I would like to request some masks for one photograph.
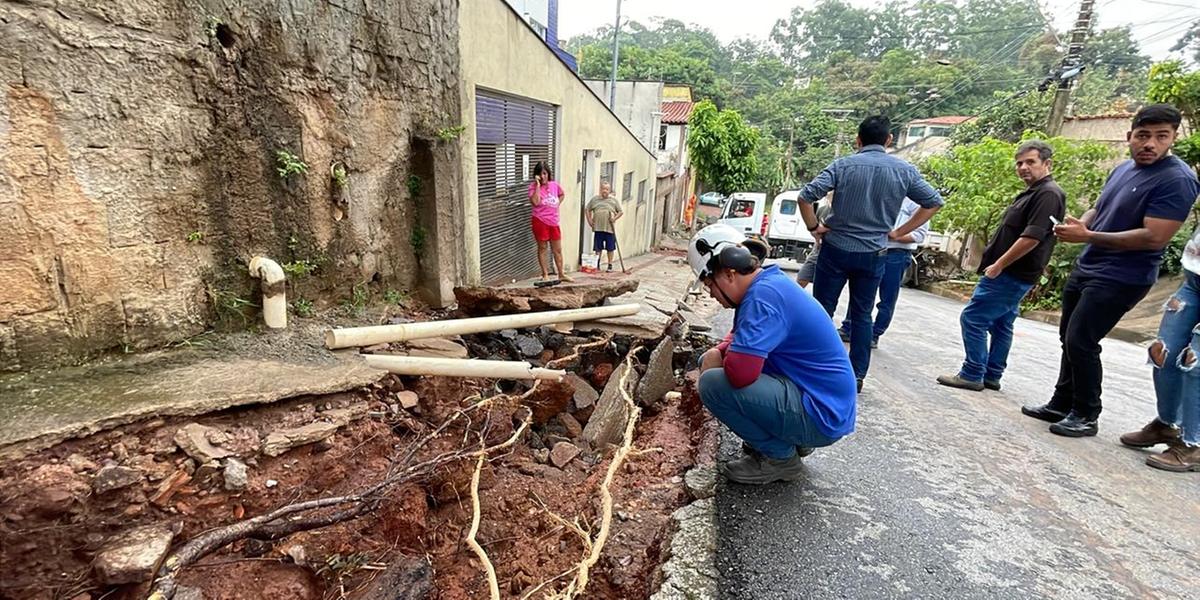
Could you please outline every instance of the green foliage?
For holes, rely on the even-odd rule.
[[[205,235],[202,231],[193,231],[186,236],[186,241],[190,243],[201,243],[204,241]]]
[[[1025,131],[1039,129],[1045,126],[1048,118],[1053,98],[1053,91],[1041,92],[1034,91],[1014,98],[1006,92],[996,92],[992,104],[973,119],[957,126],[952,136],[953,144],[967,144],[976,142],[986,137],[991,137],[1007,142],[1014,142],[1020,140]]]
[[[293,312],[298,316],[306,318],[311,317],[315,314],[314,306],[312,302],[304,298],[297,298],[291,303]]]
[[[348,177],[347,170],[344,164],[340,162],[336,162],[331,165],[330,172],[332,180],[338,188],[344,189],[348,183]]]
[[[293,175],[302,174],[306,174],[309,166],[301,160],[298,156],[285,149],[276,150],[277,172],[280,178],[286,179]]]
[[[1172,150],[1174,154],[1195,168],[1200,169],[1200,131],[1196,131],[1189,136],[1178,138]]]
[[[956,231],[986,239],[991,236],[1003,212],[1025,185],[1015,174],[1015,154],[1018,144],[988,137],[976,143],[956,146],[947,154],[929,157],[920,167],[931,183],[943,193],[947,204],[934,216],[933,229],[945,232]],[[1054,149],[1052,172],[1056,182],[1063,188],[1068,200],[1068,214],[1079,215],[1097,198],[1107,175],[1106,161],[1112,157],[1113,151],[1101,143],[1052,138],[1047,141]],[[1028,132],[1023,139],[1043,137],[1034,132]]]
[[[294,261],[281,264],[282,270],[291,278],[303,278],[308,276],[317,270],[319,266],[316,262],[305,259]]]
[[[1181,61],[1168,61],[1154,65],[1150,68],[1147,98],[1152,103],[1169,103],[1175,106],[1193,123],[1197,117],[1197,112],[1200,108],[1200,71],[1186,72]]]
[[[361,314],[364,310],[370,299],[370,291],[368,286],[368,282],[361,282],[356,284],[352,288],[352,294],[350,299],[346,302],[345,306],[355,314]]]
[[[233,323],[235,318],[243,327],[250,322],[247,313],[249,309],[258,307],[258,305],[230,290],[215,287],[210,285],[206,289],[206,293],[216,314],[218,321],[225,323]]]
[[[696,104],[689,122],[688,149],[700,179],[713,189],[726,194],[746,189],[756,175],[757,163],[754,153],[759,134],[757,130],[747,125],[739,113],[732,110],[719,110],[710,100]]]
[[[441,128],[436,131],[436,135],[440,140],[448,142],[457,139],[466,129],[466,125],[460,125],[456,126],[450,126]]]
[[[410,243],[413,249],[414,254],[419,258],[423,255],[427,240],[427,231],[420,223],[414,225],[410,234]]]
[[[418,200],[420,196],[423,187],[423,183],[420,177],[416,175],[410,175],[406,181],[406,187],[410,197],[414,202]]]
[[[406,292],[402,292],[390,289],[384,292],[383,299],[387,304],[396,305],[402,305],[408,302],[410,295]]]
[[[1192,60],[1196,63],[1200,63],[1200,21],[1196,21],[1192,25],[1177,41],[1171,48],[1172,52],[1182,51],[1187,52],[1192,52]]]

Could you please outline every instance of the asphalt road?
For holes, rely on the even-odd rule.
[[[935,376],[956,371],[962,358],[958,324],[960,303],[905,289],[891,330],[880,341],[860,403],[857,433],[807,458],[807,479],[755,488],[722,483],[717,498],[721,597],[734,599],[911,598],[1081,598],[1200,598],[1200,475],[1159,472],[1142,464],[1147,452],[1121,447],[1118,434],[1140,427],[1154,415],[1151,379],[1142,347],[1114,340],[1104,341],[1105,407],[1098,438],[1068,439],[1049,434],[1044,423],[1020,415],[1020,404],[1047,400],[1056,377],[1060,350],[1055,327],[1020,319],[1002,392],[968,392],[937,386]],[[734,456],[739,441],[726,431],[721,456]],[[715,321],[715,330],[728,325],[728,310]]]

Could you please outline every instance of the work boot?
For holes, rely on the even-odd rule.
[[[976,382],[964,379],[958,375],[941,375],[937,377],[937,382],[942,385],[950,387],[972,391],[982,391],[985,385],[981,382]]]
[[[1001,385],[998,380],[989,380],[985,379],[983,382],[984,389],[995,391],[1000,391]]]
[[[1138,431],[1124,434],[1120,436],[1119,440],[1124,445],[1137,448],[1148,448],[1160,444],[1166,444],[1171,445],[1180,441],[1180,430],[1174,426],[1163,422],[1156,418]]]
[[[797,453],[786,459],[776,459],[753,453],[728,463],[720,465],[720,470],[729,481],[749,485],[761,485],[779,481],[790,481],[800,478],[804,473],[803,462]]]
[[[1070,437],[1084,437],[1097,435],[1098,431],[1098,423],[1096,419],[1087,420],[1072,412],[1064,419],[1049,426],[1050,432],[1063,436]]]
[[[1021,411],[1024,415],[1047,422],[1056,423],[1065,419],[1069,414],[1062,412],[1050,408],[1049,404],[1045,405],[1026,405],[1022,406]]]
[[[1200,446],[1192,446],[1180,443],[1171,445],[1163,453],[1147,457],[1146,464],[1154,468],[1168,471],[1179,472],[1200,471]]]

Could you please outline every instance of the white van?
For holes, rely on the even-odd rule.
[[[740,192],[731,194],[726,200],[718,222],[733,226],[739,231],[748,235],[763,235],[766,228],[766,218],[765,213],[766,193],[754,193]]]
[[[799,191],[786,191],[776,196],[773,202],[766,236],[771,248],[771,257],[791,257],[801,261],[810,252],[816,241],[807,229],[799,212]]]

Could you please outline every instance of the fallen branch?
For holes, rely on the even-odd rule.
[[[466,540],[467,544],[475,553],[483,565],[486,572],[491,600],[500,600],[499,586],[495,569],[485,550],[478,542],[476,538],[479,528],[481,517],[481,512],[479,492],[479,481],[483,465],[486,459],[486,454],[480,454],[473,473],[471,484],[472,514],[472,523]]]

